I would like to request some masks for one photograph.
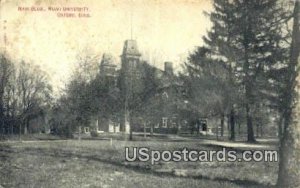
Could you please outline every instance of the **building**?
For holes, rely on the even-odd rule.
[[[150,65],[146,62],[141,60],[141,55],[135,40],[126,40],[123,47],[123,51],[120,57],[121,61],[121,68],[117,70],[116,60],[110,54],[103,54],[100,66],[100,82],[107,86],[107,87],[111,93],[116,93],[121,100],[121,104],[119,106],[121,113],[117,114],[97,115],[93,118],[92,125],[93,129],[99,132],[124,132],[129,133],[131,127],[133,131],[142,131],[145,126],[155,132],[166,133],[175,133],[183,127],[186,127],[193,122],[186,114],[190,114],[187,100],[185,95],[186,91],[182,82],[174,73],[173,64],[172,62],[164,62],[164,70],[159,69]],[[145,105],[153,107],[151,112],[144,112],[148,115],[134,114],[130,110],[135,104],[132,102],[138,97],[134,94],[144,90],[145,90],[147,80],[146,76],[150,72],[147,70],[151,70],[153,74],[153,78],[157,84],[155,92],[149,96]]]
[[[138,49],[137,42],[134,40],[126,40],[124,44],[123,51],[121,57],[120,83],[121,96],[123,96],[123,113],[122,115],[120,125],[121,123],[121,131],[129,133],[130,129],[129,120],[130,116],[129,109],[129,102],[133,100],[133,92],[136,91],[140,90],[142,85],[141,80],[142,73],[141,73],[140,69],[141,63],[140,59],[141,55]]]
[[[100,80],[101,84],[105,86],[110,94],[118,93],[117,83],[117,79],[119,75],[115,58],[111,55],[107,53],[104,53],[101,60],[100,65],[100,75],[99,73],[100,78],[97,80]],[[100,132],[120,132],[120,125],[118,117],[117,118],[115,114],[108,113],[102,114],[104,113],[99,114],[101,113],[95,115],[95,116],[91,118],[91,125],[90,127],[95,131],[99,133]],[[90,131],[91,130],[84,129],[84,133],[89,133]]]

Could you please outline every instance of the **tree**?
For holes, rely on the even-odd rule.
[[[2,54],[1,53],[0,62],[0,78],[1,76],[0,85],[0,115],[1,123],[0,121],[1,129],[2,133],[13,133],[18,130],[20,134],[22,129],[26,135],[31,120],[41,116],[44,116],[50,105],[52,88],[48,82],[48,78],[45,73],[39,67],[32,64],[23,62],[16,64],[8,57]]]
[[[221,59],[227,64],[233,82],[243,94],[244,108],[246,113],[247,129],[248,134],[247,138],[250,143],[255,141],[253,126],[254,110],[257,102],[261,103],[260,86],[259,81],[261,76],[267,80],[265,70],[271,68],[283,54],[282,47],[278,45],[283,38],[280,28],[283,23],[279,18],[282,18],[285,13],[278,5],[278,1],[266,0],[257,0],[253,1],[241,0],[225,1],[219,0],[215,0],[214,5],[215,11],[209,14],[213,25],[212,29],[204,39],[205,43],[213,53],[214,57]],[[231,110],[235,110],[232,105]],[[264,86],[267,84],[264,81]]]
[[[6,123],[7,127],[6,126],[7,131],[5,132],[9,132],[12,134],[16,131],[16,127],[19,122],[18,123],[17,117],[18,109],[17,107],[19,99],[18,94],[18,88],[16,84],[17,82],[16,67],[12,65],[11,68],[11,72],[8,81],[6,89],[5,87],[4,95],[5,115],[4,119]]]
[[[11,74],[13,70],[13,65],[9,58],[5,55],[4,54],[0,54],[0,122],[0,128],[2,132],[6,128],[4,127],[5,123],[5,112],[7,112],[5,109],[5,97],[6,93],[5,92],[9,85],[9,82]]]
[[[125,79],[125,84],[119,84],[120,90],[124,92],[123,98],[121,100],[122,103],[125,104],[126,108],[129,118],[130,131],[130,135],[129,139],[132,140],[133,134],[133,126],[138,123],[138,119],[143,118],[144,121],[150,120],[152,116],[148,113],[151,111],[153,116],[158,110],[154,108],[148,109],[154,105],[147,106],[151,100],[155,95],[157,91],[158,84],[155,72],[156,68],[151,66],[146,62],[140,62],[135,68],[134,70],[130,70],[130,74],[123,74],[124,77],[120,76],[119,79]],[[150,117],[145,117],[146,114],[150,115]],[[123,90],[122,87],[126,87]]]
[[[235,100],[237,100],[238,94],[238,90],[233,84],[230,70],[227,65],[223,60],[214,58],[212,57],[214,53],[209,48],[205,47],[200,47],[189,56],[188,62],[185,63],[185,70],[187,77],[183,77],[185,83],[188,87],[189,93],[189,98],[193,104],[197,105],[199,113],[204,117],[216,116],[220,117],[221,132],[221,136],[223,137],[224,131],[224,123],[225,115],[228,114],[228,118],[230,119],[231,125],[234,125],[234,112],[232,108]],[[230,139],[233,140],[235,139],[234,126],[231,129]],[[217,129],[217,135],[218,133],[218,127]]]
[[[293,16],[293,23],[292,40],[289,59],[288,72],[288,81],[286,84],[285,109],[284,114],[284,129],[283,134],[280,145],[280,158],[279,165],[278,178],[277,183],[278,187],[300,187],[300,178],[299,180],[300,172],[300,141],[299,137],[300,133],[300,125],[299,116],[300,112],[299,93],[300,80],[299,75],[299,69],[300,47],[300,1],[295,1]]]
[[[97,57],[92,54],[88,48],[84,48],[82,52],[77,55],[76,64],[75,68],[68,84],[67,84],[62,96],[58,99],[56,106],[52,110],[52,120],[53,126],[57,127],[58,134],[63,134],[69,137],[76,130],[81,133],[81,126],[89,126],[91,121],[92,116],[101,112],[107,112],[109,111],[106,104],[106,100],[102,100],[107,97],[107,89],[103,88],[106,87],[100,82],[99,77],[99,72],[98,68]],[[60,120],[64,117],[64,121]]]
[[[45,73],[38,67],[22,62],[20,65],[17,77],[17,83],[18,91],[20,99],[19,103],[20,109],[20,118],[22,122],[24,130],[24,134],[28,134],[28,127],[31,120],[36,117],[43,114],[43,111],[50,102],[51,96],[52,88],[49,83]]]

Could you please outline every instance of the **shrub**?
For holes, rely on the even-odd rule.
[[[100,135],[95,131],[91,131],[91,136],[94,137],[98,137]]]

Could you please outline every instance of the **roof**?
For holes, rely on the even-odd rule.
[[[141,56],[140,52],[139,51],[137,46],[137,42],[134,40],[126,40],[124,44],[123,50],[123,54],[121,55],[130,55]]]
[[[115,62],[116,62],[112,55],[107,53],[104,53],[102,57],[101,64],[102,65],[111,65],[115,66]]]

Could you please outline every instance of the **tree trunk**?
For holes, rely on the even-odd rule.
[[[282,115],[280,115],[278,123],[278,138],[281,139],[282,135],[282,131],[283,119]]]
[[[21,122],[19,122],[19,139],[21,142]]]
[[[146,138],[146,123],[144,123],[144,138]]]
[[[153,122],[152,124],[151,122],[151,128],[150,132],[151,138],[153,136],[154,126]]]
[[[250,105],[246,104],[246,110],[247,126],[247,141],[250,142],[255,142],[253,127],[252,116],[250,111],[249,106]]]
[[[0,97],[0,121],[1,119],[0,125],[0,129],[3,129],[4,127],[4,112],[2,100]]]
[[[256,136],[258,139],[259,135],[259,125],[260,124],[256,123]]]
[[[253,104],[253,97],[252,92],[253,88],[252,85],[254,81],[253,77],[250,74],[249,52],[250,52],[249,47],[249,41],[251,40],[248,31],[249,33],[249,28],[247,27],[247,23],[249,23],[249,17],[246,13],[245,19],[246,23],[244,24],[246,27],[241,29],[245,30],[243,31],[243,35],[244,56],[243,70],[245,74],[244,80],[243,80],[245,88],[245,105],[246,111],[247,131],[247,141],[250,142],[255,142],[254,132],[253,127],[253,117],[251,105]]]
[[[130,131],[129,140],[132,141],[133,139],[133,131],[131,125],[130,126]]]
[[[1,118],[1,122],[2,126],[1,125],[2,129],[2,135],[6,134],[5,133],[4,121],[4,117],[2,120]]]
[[[287,92],[288,92],[285,96],[286,103],[284,117],[284,127],[283,134],[280,145],[279,155],[280,159],[279,164],[278,178],[277,183],[278,187],[285,187],[289,188],[296,187],[300,187],[300,122],[300,95],[299,97],[300,89],[300,78],[298,73],[297,66],[299,67],[300,40],[300,1],[295,1],[294,14],[294,19],[292,37],[292,41],[290,53],[289,76],[289,83],[287,83]]]
[[[14,128],[13,126],[15,125],[12,123],[11,123],[10,127],[11,125],[11,130],[10,131],[12,136],[13,134],[14,130],[13,132]]]
[[[81,138],[81,126],[79,126],[78,129],[78,139],[80,142]]]
[[[24,135],[28,134],[29,118],[28,120],[28,117],[25,121],[24,126]]]
[[[235,117],[234,110],[232,107],[230,114],[230,140],[233,141],[235,140]]]
[[[132,124],[133,121],[131,113],[129,116],[128,114],[128,118],[129,130],[129,140],[132,141],[133,139],[133,122]]]
[[[221,119],[221,137],[225,136],[224,135],[224,118],[225,118],[224,114],[222,114]],[[217,132],[218,134],[218,129]]]
[[[300,150],[299,137],[300,131],[299,126],[300,128],[299,115],[293,113],[293,118],[291,113],[288,112],[285,116],[285,125],[286,129],[283,133],[282,138],[280,143],[279,164],[278,178],[277,183],[278,187],[300,187],[299,175],[300,177]],[[298,100],[297,108],[298,114],[300,110],[299,102],[299,98]]]
[[[201,134],[200,133],[200,122],[196,121],[197,131],[197,135]]]
[[[228,114],[227,117],[227,131],[229,134],[230,130],[230,114]]]
[[[219,128],[218,130],[219,126],[217,124],[216,127],[216,140],[220,139],[218,138],[219,136],[219,132],[218,134],[219,130],[218,132]]]

